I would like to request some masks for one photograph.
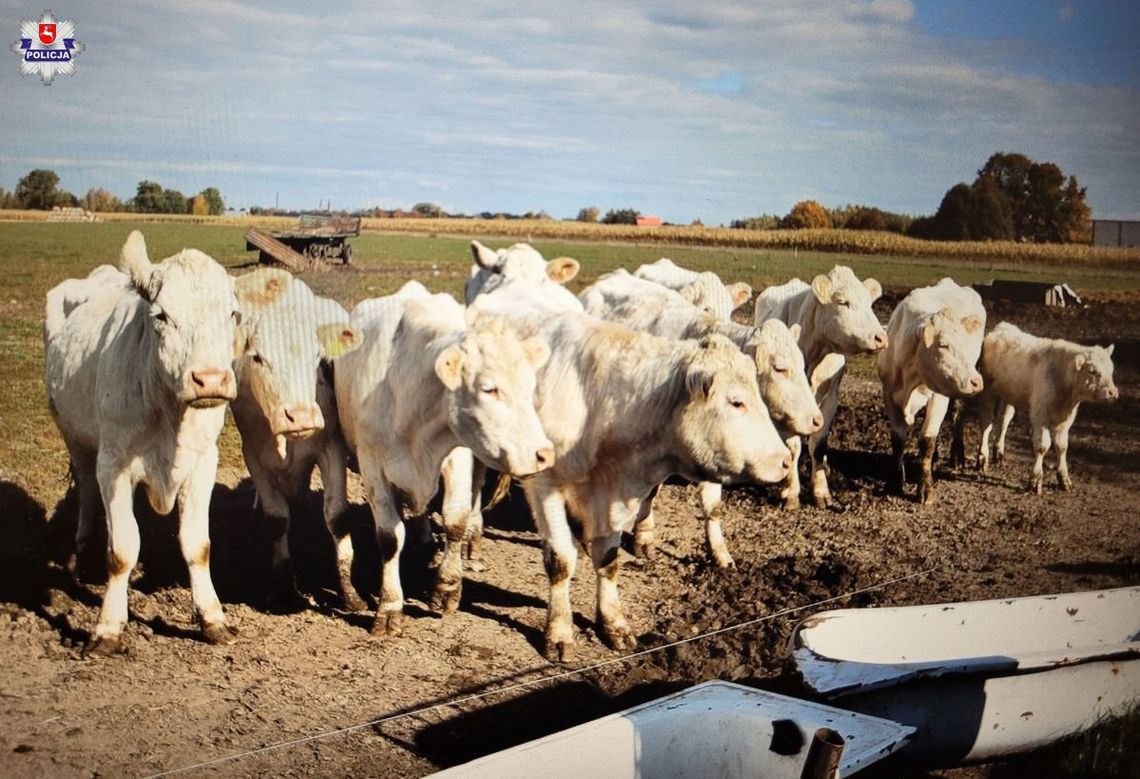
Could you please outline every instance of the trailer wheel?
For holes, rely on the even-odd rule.
[[[352,259],[352,247],[350,244],[344,243],[341,250],[342,261],[344,265],[350,264]]]

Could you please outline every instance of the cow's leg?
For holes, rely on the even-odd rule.
[[[927,406],[920,444],[920,457],[922,465],[922,477],[918,496],[920,504],[927,505],[934,501],[933,475],[933,458],[938,435],[949,406],[949,397],[935,393],[930,396]]]
[[[798,464],[802,449],[802,440],[800,436],[792,436],[784,441],[792,456],[792,466],[785,481],[785,485],[780,494],[782,501],[782,507],[787,510],[794,510],[800,508],[800,495],[801,487]]]
[[[544,540],[543,560],[550,584],[544,654],[549,660],[564,662],[573,658],[574,640],[570,587],[577,560],[577,549],[567,518],[565,501],[561,493],[547,482],[546,478],[541,475],[524,483],[525,494],[537,527]]]
[[[905,491],[906,478],[905,471],[905,452],[909,436],[909,426],[906,421],[903,409],[896,404],[887,392],[885,394],[885,409],[890,429],[892,452],[892,459],[895,466],[892,481],[892,486],[897,495],[903,495]]]
[[[590,540],[591,557],[597,574],[597,610],[596,623],[599,633],[610,647],[617,650],[634,648],[638,642],[622,611],[617,582],[619,570],[618,552],[620,547],[621,533],[615,532]]]
[[[377,457],[361,447],[358,453],[361,474],[373,518],[381,564],[380,593],[371,634],[393,636],[400,635],[403,630],[403,595],[399,572],[399,562],[406,532],[394,491],[384,475]]]
[[[209,504],[216,478],[218,450],[212,445],[200,458],[193,472],[180,489],[178,496],[180,546],[189,569],[192,600],[203,635],[207,642],[214,644],[227,644],[234,640],[236,632],[226,621],[222,606],[214,588],[210,572]]]
[[[1006,436],[1011,422],[1014,417],[1016,410],[1012,404],[1000,403],[997,414],[1001,414],[1001,419],[998,437],[996,443],[993,462],[998,465],[1003,462],[1005,456]]]
[[[442,463],[441,472],[443,484],[442,513],[444,549],[437,571],[437,577],[432,598],[432,607],[443,614],[457,610],[461,596],[463,573],[462,548],[466,540],[468,518],[472,511],[474,458],[471,450],[464,447],[457,447],[450,452]]]
[[[323,446],[318,454],[318,462],[324,487],[323,508],[324,520],[335,546],[339,596],[343,608],[348,611],[364,611],[368,606],[357,592],[351,581],[351,576],[354,554],[348,510],[346,474],[347,470],[345,452],[338,442],[332,441]]]
[[[651,560],[655,557],[656,549],[654,502],[660,488],[658,484],[640,506],[634,524],[634,531],[633,554],[637,557]]]
[[[294,571],[288,543],[288,533],[290,521],[290,510],[287,498],[277,488],[262,468],[255,448],[243,448],[246,464],[256,489],[265,523],[266,532],[271,548],[271,572],[267,598],[273,608],[289,610],[298,608],[303,602],[297,590]]]
[[[94,546],[97,533],[97,517],[99,509],[99,485],[96,473],[95,457],[89,453],[72,449],[71,455],[72,472],[75,478],[78,504],[78,514],[74,553],[70,558],[68,566],[74,575],[82,576],[93,572],[92,558],[95,552]]]
[[[827,508],[833,503],[827,479],[826,455],[829,430],[834,420],[838,405],[840,384],[845,371],[845,361],[841,355],[831,353],[813,370],[812,385],[822,413],[823,423],[820,429],[808,436],[808,446],[811,469],[811,479],[814,504],[820,508]]]
[[[969,402],[959,399],[952,402],[950,411],[952,431],[952,439],[948,464],[952,467],[961,468],[965,466],[966,462],[965,430],[967,419],[970,414]]]
[[[1035,458],[1032,471],[1031,489],[1041,495],[1043,491],[1044,465],[1044,458],[1051,445],[1051,436],[1048,426],[1033,415],[1031,421],[1031,428]]]
[[[475,459],[473,468],[472,485],[472,503],[467,523],[466,534],[461,549],[462,557],[467,568],[474,571],[485,571],[485,566],[481,559],[481,547],[483,538],[484,522],[482,510],[482,493],[486,479],[488,468],[481,462]]]
[[[722,526],[723,504],[722,500],[723,488],[721,484],[713,482],[703,482],[699,485],[702,514],[705,520],[706,538],[707,546],[716,566],[723,569],[735,567],[735,562],[727,548]]]
[[[106,516],[107,532],[107,585],[95,630],[83,654],[110,655],[120,651],[122,640],[121,635],[128,618],[128,585],[130,573],[137,563],[140,549],[140,535],[136,518],[133,513],[133,485],[128,473],[102,461],[98,468],[98,479]]]
[[[1063,490],[1072,490],[1072,481],[1070,477],[1067,458],[1067,453],[1069,442],[1069,432],[1077,414],[1078,407],[1074,407],[1069,416],[1053,428],[1053,446],[1057,453],[1058,460],[1057,473],[1059,487]]]

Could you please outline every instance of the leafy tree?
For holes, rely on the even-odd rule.
[[[54,171],[43,169],[35,169],[30,172],[18,182],[15,192],[15,198],[20,208],[49,210],[57,204],[57,189],[59,182],[59,177]]]
[[[842,226],[846,229],[855,230],[880,231],[887,231],[888,225],[886,214],[878,208],[873,208],[858,206],[851,210]]]
[[[62,207],[78,207],[80,203],[79,199],[71,192],[60,190],[55,193],[53,206]]]
[[[780,221],[779,217],[773,215],[763,214],[758,216],[735,220],[730,223],[730,227],[734,229],[761,230],[769,230],[776,229],[779,225]]]
[[[206,199],[209,215],[220,215],[224,213],[225,209],[225,203],[218,189],[214,187],[208,187],[198,194]]]
[[[947,241],[971,241],[971,225],[975,211],[975,200],[973,187],[964,183],[959,183],[950,189],[945,195],[934,217],[931,237]]]
[[[177,190],[165,189],[162,194],[162,213],[179,214],[184,214],[188,212],[188,202],[186,196]]]
[[[204,216],[209,214],[209,205],[204,195],[200,193],[192,198],[190,205],[190,214],[197,216]]]
[[[1081,187],[1074,176],[1065,177],[1059,166],[1051,162],[1037,163],[1024,155],[999,152],[991,156],[979,173],[974,186],[979,189],[987,179],[1007,200],[1012,226],[1012,239],[1039,242],[1063,242],[1086,239],[1090,213],[1086,200],[1087,190]],[[990,204],[997,202],[992,196],[987,196]]]
[[[622,224],[635,225],[637,218],[641,213],[631,208],[624,209],[610,209],[601,220],[603,224]]]
[[[1063,195],[1061,206],[1065,228],[1064,240],[1070,243],[1088,243],[1091,238],[1091,210],[1086,201],[1087,189],[1079,186],[1075,177],[1069,176]]]
[[[437,218],[443,216],[443,209],[438,205],[431,202],[422,202],[414,205],[412,211],[423,216]]]
[[[162,186],[156,182],[146,180],[139,182],[132,204],[135,211],[141,213],[159,213],[163,212],[165,204],[164,194]]]
[[[1013,213],[1011,203],[992,178],[980,177],[974,184],[972,188],[973,201],[971,205],[970,240],[1013,240],[1014,234]]]
[[[593,206],[580,209],[575,221],[582,222],[594,223],[598,221],[600,214],[600,210],[596,207]]]
[[[805,200],[795,204],[789,213],[782,221],[782,226],[793,229],[806,229],[827,228],[831,227],[831,222],[827,212],[818,202],[811,200]]]
[[[112,212],[121,209],[121,201],[106,189],[100,188],[93,188],[88,190],[83,200],[83,205],[88,211],[97,212]]]
[[[4,188],[0,187],[0,209],[7,209],[18,208],[18,204],[13,193],[6,191]]]

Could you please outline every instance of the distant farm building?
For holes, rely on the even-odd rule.
[[[1092,245],[1097,246],[1125,247],[1132,248],[1140,247],[1140,221],[1118,220],[1092,220]]]
[[[662,222],[661,218],[657,216],[642,216],[640,215],[636,217],[636,226],[661,226]]]
[[[1068,284],[1064,283],[1021,281],[995,279],[988,283],[976,283],[972,286],[984,300],[1000,300],[1017,302],[1036,303],[1054,307],[1079,306],[1083,305],[1082,300]]]

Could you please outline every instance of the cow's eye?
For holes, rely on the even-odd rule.
[[[850,308],[850,301],[846,299],[839,299],[835,301],[838,306],[846,308]]]
[[[251,360],[256,364],[260,365],[264,365],[265,363],[264,357],[260,353],[255,351],[250,354]]]
[[[790,371],[786,366],[779,366],[774,368],[774,371],[778,374],[782,376],[787,376]]]
[[[739,398],[730,398],[729,402],[732,407],[737,409],[742,410],[746,409],[746,405],[745,401]]]
[[[492,384],[484,384],[480,386],[480,391],[484,394],[492,398],[498,398],[500,393],[498,387]]]
[[[165,310],[157,306],[153,306],[150,313],[153,319],[159,323],[166,324],[169,320]]]

